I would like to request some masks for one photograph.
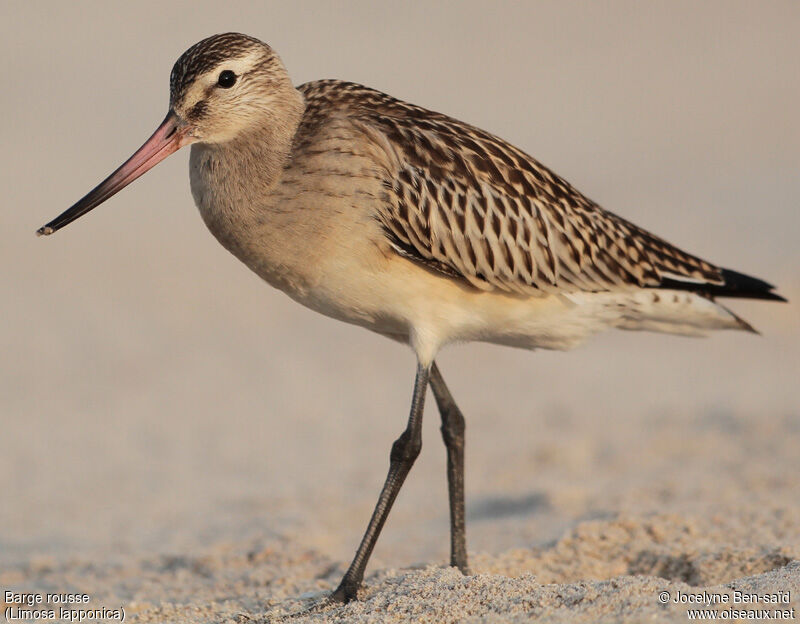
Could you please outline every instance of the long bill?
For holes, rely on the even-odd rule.
[[[188,134],[189,129],[171,109],[166,117],[153,134],[132,156],[102,182],[72,206],[47,224],[37,230],[37,235],[49,235],[90,211],[111,197],[160,162],[183,146],[194,141]]]

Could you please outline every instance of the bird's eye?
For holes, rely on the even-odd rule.
[[[236,83],[237,77],[233,71],[229,70],[224,70],[219,74],[218,81],[217,85],[225,89],[230,88]]]

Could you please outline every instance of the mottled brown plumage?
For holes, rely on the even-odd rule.
[[[499,138],[473,126],[411,104],[357,84],[334,80],[310,82],[298,87],[307,102],[301,133],[310,132],[327,117],[344,116],[382,132],[392,149],[392,166],[384,172],[385,202],[376,215],[397,251],[448,274],[461,277],[477,288],[533,294],[545,292],[606,291],[620,286],[659,287],[666,277],[711,285],[725,284],[719,268],[676,247],[602,208],[532,157]]]

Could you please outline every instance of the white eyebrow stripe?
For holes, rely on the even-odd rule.
[[[206,97],[206,90],[217,82],[220,71],[229,70],[234,72],[238,77],[253,70],[255,67],[257,59],[262,55],[257,51],[253,51],[244,56],[232,59],[224,60],[203,74],[197,77],[188,89],[182,99],[185,108],[189,109],[191,108]]]

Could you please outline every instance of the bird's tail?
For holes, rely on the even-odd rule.
[[[634,292],[621,307],[617,327],[621,329],[651,331],[691,336],[702,336],[713,330],[734,329],[757,333],[753,326],[726,307],[715,301],[709,296],[699,293],[673,289],[656,289]],[[756,298],[778,298],[777,294],[769,297],[760,296]],[[727,295],[731,296],[748,296],[746,295]]]
[[[693,291],[712,299],[716,297],[726,297],[768,300],[786,302],[785,298],[773,291],[776,287],[763,280],[728,269],[720,269],[721,276],[724,281],[724,284],[717,284],[699,283],[669,278],[663,278],[659,288]]]

